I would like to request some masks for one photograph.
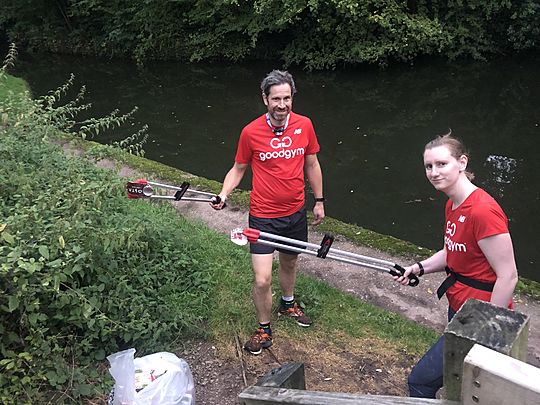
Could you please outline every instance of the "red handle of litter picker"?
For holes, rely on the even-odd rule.
[[[141,198],[145,198],[146,196],[144,192],[145,188],[149,185],[148,184],[147,180],[143,179],[138,179],[138,180],[127,182],[126,188],[127,190],[128,198],[132,199]]]
[[[245,228],[242,233],[247,237],[248,241],[252,243],[256,243],[258,241],[260,234],[260,230],[255,229],[251,228]]]

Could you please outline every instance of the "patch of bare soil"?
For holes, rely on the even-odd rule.
[[[242,352],[240,346],[247,337],[239,337],[226,348],[214,347],[209,342],[190,342],[178,355],[187,361],[192,371],[196,385],[197,405],[238,404],[237,396],[247,386],[253,385],[267,372],[288,362],[301,362],[305,364],[306,388],[310,390],[406,396],[406,376],[417,359],[404,352],[397,358],[384,353],[395,353],[395,349],[386,350],[385,342],[367,342],[361,345],[344,339],[342,344],[325,344],[325,339],[315,338],[308,331],[303,338],[290,339],[281,335],[283,328],[275,334],[273,347],[259,356],[252,356]],[[396,284],[388,274],[330,260],[322,260],[312,256],[300,255],[299,271],[321,280],[361,299],[402,315],[442,333],[446,324],[447,301],[443,298],[440,303],[435,292],[444,276],[439,274],[422,278],[419,287],[406,287]],[[247,212],[231,206],[221,211],[215,211],[208,204],[181,201],[173,203],[181,215],[203,221],[211,228],[227,234],[235,227],[247,227]],[[518,293],[515,297],[516,310],[530,316],[528,362],[540,368],[540,304]],[[355,245],[342,238],[336,238],[333,247],[338,249],[387,260],[404,265],[414,262],[415,258],[391,256],[373,249]],[[309,240],[319,244],[323,235],[310,228]],[[135,174],[129,167],[123,167],[118,174],[134,178]],[[100,161],[99,166],[115,168],[114,162]]]
[[[405,352],[397,358],[391,353],[395,353],[395,348],[386,347],[384,342],[363,339],[360,346],[357,340],[347,340],[343,337],[339,343],[326,343],[324,339],[314,338],[307,330],[304,338],[284,336],[276,333],[274,346],[257,356],[250,355],[239,347],[234,353],[224,353],[207,342],[193,342],[187,345],[185,350],[176,354],[186,360],[190,366],[196,385],[196,396],[197,404],[237,404],[239,393],[246,387],[254,384],[269,371],[287,363],[295,362],[304,364],[307,389],[315,391],[342,392],[364,394],[406,396],[406,378],[414,359]]]

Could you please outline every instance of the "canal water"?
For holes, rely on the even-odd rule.
[[[431,249],[442,248],[445,196],[434,190],[425,177],[422,162],[423,145],[438,134],[446,133],[449,128],[469,146],[471,154],[469,167],[476,175],[475,183],[485,189],[497,199],[509,217],[520,275],[540,282],[536,266],[540,261],[540,246],[536,238],[536,229],[540,228],[540,158],[540,77],[538,70],[540,55],[525,55],[519,58],[503,59],[488,63],[452,63],[432,61],[411,65],[401,65],[382,70],[375,68],[363,68],[326,72],[307,72],[292,68],[298,88],[293,110],[312,118],[321,146],[319,158],[323,169],[327,216],[400,238]],[[15,73],[28,81],[34,94],[40,95],[64,83],[71,73],[75,74],[77,88],[84,84],[87,89],[86,101],[92,102],[91,116],[102,116],[117,108],[124,112],[139,107],[133,121],[119,131],[102,134],[97,141],[108,142],[132,134],[148,123],[150,139],[145,148],[147,157],[198,175],[221,181],[233,162],[239,132],[246,123],[265,111],[260,96],[259,84],[264,74],[278,66],[267,62],[242,65],[211,64],[205,65],[188,65],[177,63],[156,63],[141,69],[128,62],[52,55],[19,55]],[[240,186],[249,189],[249,177]]]

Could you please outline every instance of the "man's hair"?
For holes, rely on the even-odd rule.
[[[274,70],[269,73],[266,76],[262,81],[260,86],[262,91],[265,96],[268,96],[270,92],[270,88],[275,85],[289,84],[291,88],[291,95],[295,95],[296,91],[294,80],[291,74],[286,71]]]

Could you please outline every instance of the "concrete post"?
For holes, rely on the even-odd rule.
[[[500,353],[507,355],[522,361],[526,361],[529,324],[529,317],[521,313],[504,308],[482,301],[470,299],[462,307],[447,326],[444,333],[445,338],[444,357],[444,378],[445,398],[454,401],[461,401],[463,365],[465,357],[475,343],[485,346]]]

